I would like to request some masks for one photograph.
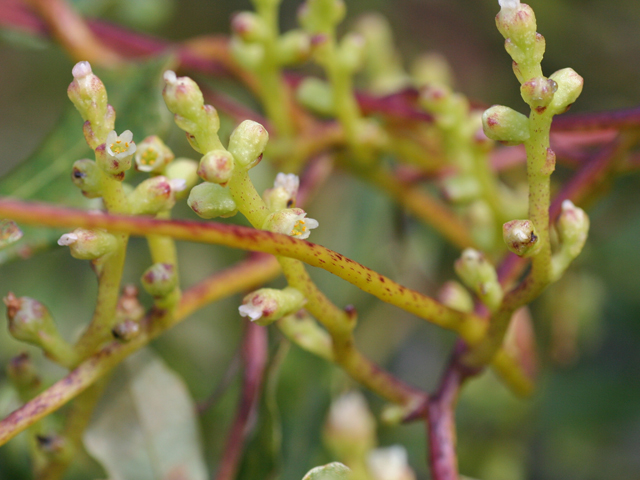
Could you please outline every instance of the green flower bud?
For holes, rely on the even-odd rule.
[[[214,150],[206,153],[201,159],[197,173],[204,181],[224,185],[229,181],[232,175],[234,166],[234,158],[232,154],[225,150]]]
[[[454,76],[451,66],[445,57],[439,53],[432,52],[422,55],[415,60],[411,68],[411,76],[415,85],[418,87],[429,85],[440,85],[452,88]]]
[[[186,197],[194,186],[198,183],[199,179],[197,172],[198,168],[198,162],[194,160],[186,158],[178,158],[172,162],[164,169],[164,175],[171,181],[180,179],[185,181],[185,189],[179,192],[175,192],[176,199],[180,199]]]
[[[570,68],[566,68],[553,73],[549,78],[555,81],[558,86],[557,90],[549,107],[553,114],[561,114],[568,110],[582,92],[584,82],[583,78]]]
[[[44,348],[49,343],[49,339],[53,337],[58,337],[58,333],[52,318],[47,308],[42,304],[36,300],[29,297],[22,297],[18,298],[10,291],[7,296],[3,299],[7,309],[7,314],[9,331],[12,336],[18,340],[33,344]]]
[[[496,270],[488,261],[481,252],[473,249],[465,249],[460,257],[454,264],[455,271],[467,287],[474,291],[478,297],[490,310],[494,311],[500,306],[503,296],[503,291],[498,281]]]
[[[521,257],[529,257],[534,255],[539,251],[541,246],[539,240],[534,224],[529,220],[513,220],[503,225],[503,238],[509,250]]]
[[[447,105],[449,102],[452,92],[448,86],[440,84],[429,84],[421,88],[419,100],[421,106],[426,110],[432,112],[440,113],[446,110]]]
[[[41,384],[41,380],[33,363],[28,353],[23,352],[11,359],[7,367],[7,374],[12,383],[22,395],[23,392],[28,395],[31,392],[35,393]]]
[[[299,187],[299,179],[297,175],[291,174],[278,173],[274,184],[274,188],[266,190],[263,195],[263,198],[269,209],[275,212],[281,210],[291,207],[295,205],[296,198]]]
[[[141,278],[142,285],[146,292],[152,296],[158,298],[164,297],[172,293],[177,286],[178,281],[176,269],[175,265],[164,263],[155,263],[144,272]]]
[[[563,201],[561,213],[556,223],[556,227],[561,244],[562,250],[566,252],[570,257],[575,258],[579,255],[587,239],[590,222],[588,217],[584,210],[575,206],[569,199]]]
[[[170,180],[164,176],[156,176],[141,182],[129,196],[129,201],[131,208],[131,213],[135,215],[156,214],[162,211],[171,209],[175,204],[175,193],[182,191],[186,188],[186,182],[182,179],[176,179]]]
[[[165,86],[163,90],[163,97],[168,108],[174,114],[190,119],[195,119],[200,116],[204,101],[202,94],[197,84],[190,77],[177,77],[173,71],[167,70],[164,75]]]
[[[136,145],[132,140],[132,133],[128,130],[124,131],[119,137],[113,129],[108,133],[105,144],[99,146],[95,151],[97,164],[105,173],[118,176],[123,173],[131,167],[131,161],[136,150]]]
[[[509,145],[516,145],[522,143],[528,139],[530,135],[529,128],[529,119],[524,115],[508,107],[499,105],[494,105],[485,111],[482,118],[484,134],[491,139]]]
[[[231,26],[232,32],[245,42],[256,42],[265,38],[268,32],[267,27],[263,19],[253,12],[244,11],[236,14],[232,17]]]
[[[103,230],[90,230],[78,228],[72,232],[62,235],[57,243],[61,246],[69,246],[71,255],[75,258],[85,260],[94,260],[112,252],[117,248],[117,241],[115,236]]]
[[[260,124],[251,120],[245,120],[232,132],[229,143],[228,149],[238,164],[244,168],[249,169],[256,165],[262,159],[262,155],[269,139],[269,135],[266,129]]]
[[[143,172],[147,172],[162,173],[168,164],[174,159],[174,155],[170,148],[166,146],[162,140],[157,136],[153,135],[145,138],[137,147],[135,156],[136,170]]]
[[[459,283],[455,281],[447,281],[440,289],[438,293],[438,300],[445,305],[462,312],[472,312],[474,307],[473,299],[467,290]]]
[[[363,395],[355,390],[343,395],[332,402],[323,433],[323,440],[327,447],[339,458],[362,458],[376,445],[376,422]]]
[[[102,184],[102,171],[94,161],[89,159],[82,159],[74,162],[71,175],[71,179],[76,186],[81,189],[83,195],[89,198],[97,198],[101,196]]]
[[[117,324],[112,330],[112,334],[114,338],[123,342],[128,342],[136,337],[140,334],[140,324],[132,320],[125,320]]]
[[[248,318],[259,325],[265,326],[270,324],[286,315],[294,313],[301,309],[306,302],[306,299],[300,291],[292,287],[287,287],[281,290],[268,288],[264,288],[254,291],[243,298],[243,302],[239,309],[240,315]]]
[[[238,38],[235,37],[231,39],[230,46],[231,53],[234,59],[244,68],[251,71],[256,71],[264,61],[265,55],[265,49],[263,45],[258,43],[247,43]]]
[[[229,217],[237,214],[237,206],[228,189],[216,184],[206,182],[192,188],[187,202],[190,208],[198,215],[203,218],[207,219],[219,217]]]
[[[312,469],[304,476],[302,480],[351,480],[352,476],[352,471],[348,467],[341,463],[337,462],[333,462],[326,465],[316,467]]]
[[[319,224],[315,219],[306,218],[306,212],[299,208],[290,208],[279,211],[268,216],[262,228],[264,230],[280,233],[296,237],[300,239],[305,239],[309,237],[311,229],[317,228]]]
[[[342,21],[346,13],[346,7],[343,0],[306,0],[298,10],[298,19],[303,28],[311,34],[324,33],[329,33],[338,24]]]
[[[532,9],[527,5],[515,0],[500,0],[501,9],[496,18],[496,24],[499,31],[505,39],[510,38],[517,44],[525,46],[529,46],[534,42],[537,28],[535,15]]]
[[[339,62],[343,69],[349,72],[354,72],[360,69],[364,61],[365,49],[366,44],[364,38],[360,34],[354,33],[349,33],[345,35],[340,43],[337,53],[338,62]]]
[[[312,77],[306,77],[299,85],[296,91],[296,98],[303,106],[316,113],[327,116],[332,116],[335,112],[333,90],[329,83],[320,79]]]
[[[92,71],[90,63],[86,61],[76,63],[72,70],[72,74],[74,79],[69,86],[67,92],[69,98],[82,116],[83,120],[92,122],[105,116],[107,109],[107,93],[103,83]]]
[[[558,88],[557,83],[552,79],[548,79],[544,77],[537,77],[526,82],[521,85],[521,95],[524,101],[533,109],[540,113],[544,111],[548,105],[552,102],[554,95]]]
[[[280,37],[276,46],[276,53],[279,66],[280,65],[292,65],[301,63],[305,61],[309,58],[311,50],[311,43],[308,34],[301,30],[291,30]]]

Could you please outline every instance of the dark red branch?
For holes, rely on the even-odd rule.
[[[259,398],[262,387],[263,379],[268,357],[268,344],[266,328],[246,320],[246,328],[242,348],[242,356],[244,364],[243,386],[239,405],[228,438],[228,439],[215,480],[233,480],[236,475],[244,444],[249,429],[247,428],[250,420],[256,413]]]

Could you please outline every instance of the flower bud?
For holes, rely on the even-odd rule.
[[[454,75],[450,65],[445,57],[439,53],[431,52],[419,57],[415,60],[411,68],[411,76],[415,85],[419,87],[427,85],[439,85],[452,87]]]
[[[94,260],[114,251],[117,247],[117,241],[115,236],[103,230],[90,230],[78,228],[72,232],[62,235],[57,243],[61,246],[69,246],[71,255],[75,258],[85,260]]]
[[[557,90],[549,107],[553,114],[561,114],[568,110],[582,92],[584,79],[571,68],[566,68],[553,73],[549,78],[555,81],[558,86]]]
[[[14,221],[5,219],[0,219],[0,249],[1,249],[18,241],[23,235],[23,233],[16,223]]]
[[[421,88],[419,100],[421,106],[426,110],[432,112],[440,113],[446,109],[446,106],[452,94],[451,90],[448,86],[440,84],[429,84]]]
[[[524,115],[508,107],[499,105],[494,105],[485,111],[482,117],[483,127],[484,133],[491,139],[509,145],[516,145],[522,143],[528,139],[530,135],[529,128],[529,119]]]
[[[269,209],[273,211],[278,211],[295,205],[296,198],[299,187],[299,177],[294,174],[290,174],[278,173],[274,184],[274,188],[266,190],[263,195],[263,198]]]
[[[360,34],[354,33],[349,33],[345,35],[340,43],[337,53],[337,58],[342,68],[349,72],[354,72],[360,69],[364,61],[365,49],[366,44],[364,38]]]
[[[551,103],[558,88],[557,84],[553,79],[542,77],[536,77],[526,82],[521,85],[521,95],[523,99],[531,108],[536,110],[538,113],[542,113],[550,103]]]
[[[123,342],[129,342],[140,334],[140,324],[132,320],[124,320],[116,325],[112,330],[112,334],[114,338]]]
[[[136,170],[146,172],[162,173],[166,167],[174,158],[173,152],[164,143],[158,136],[153,135],[145,138],[137,147],[135,156]]]
[[[460,258],[455,262],[454,267],[457,274],[467,286],[475,292],[478,297],[490,310],[494,311],[501,305],[503,294],[502,288],[498,281],[496,270],[488,261],[481,252],[470,248],[464,250]]]
[[[459,204],[462,203],[467,203],[479,197],[481,190],[479,182],[473,175],[456,175],[446,177],[441,183],[442,192],[444,197],[450,202]]]
[[[104,117],[107,109],[107,93],[103,83],[92,71],[90,63],[86,61],[76,63],[72,70],[72,74],[74,79],[69,86],[67,92],[69,98],[82,116],[83,120],[93,122],[98,121]]]
[[[233,16],[231,22],[231,28],[234,34],[244,41],[247,42],[255,42],[264,39],[267,34],[267,27],[263,19],[253,12],[246,11],[240,12]]]
[[[351,391],[333,401],[324,427],[323,438],[326,445],[339,458],[361,459],[374,447],[376,441],[376,422],[368,407],[367,403],[363,395],[356,391]]]
[[[187,202],[190,208],[199,216],[206,219],[221,217],[229,217],[237,214],[237,206],[228,189],[216,184],[206,182],[192,188],[189,195]]]
[[[292,287],[287,287],[282,290],[268,288],[264,288],[254,291],[243,298],[243,303],[239,308],[240,315],[244,317],[248,317],[251,321],[263,326],[268,325],[286,315],[294,313],[301,309],[306,302],[306,299],[300,291]]]
[[[96,150],[96,157],[97,165],[106,173],[113,175],[120,175],[131,167],[131,161],[136,150],[136,145],[132,140],[132,132],[128,130],[124,131],[119,137],[113,129],[108,133],[105,144],[99,146]]]
[[[503,225],[503,238],[509,250],[521,257],[529,257],[534,255],[539,251],[541,246],[539,240],[534,224],[529,220],[513,220]]]
[[[101,196],[102,182],[102,172],[94,160],[86,159],[82,159],[74,162],[71,175],[71,179],[76,186],[81,189],[83,195],[88,198],[97,198]]]
[[[225,150],[214,150],[206,153],[201,159],[197,173],[205,182],[220,184],[224,186],[230,179],[232,175],[234,166],[234,158],[232,154]]]
[[[301,63],[308,59],[311,51],[310,39],[307,33],[301,30],[291,30],[280,37],[276,46],[276,53],[279,65],[292,65]]]
[[[579,255],[586,241],[590,224],[589,218],[583,210],[575,206],[569,199],[563,201],[561,213],[556,223],[556,227],[562,247],[562,250],[567,252],[570,257],[575,258]]]
[[[156,298],[164,297],[172,293],[177,286],[178,282],[176,268],[173,264],[163,263],[155,263],[145,271],[141,278],[142,285],[147,293]]]
[[[256,71],[264,61],[265,57],[265,48],[263,44],[257,43],[247,43],[238,38],[232,37],[230,44],[230,50],[233,57],[241,66],[250,71]]]
[[[163,97],[168,108],[174,114],[190,119],[198,118],[204,104],[204,100],[201,92],[197,84],[190,77],[177,77],[174,71],[166,70],[163,76],[166,85],[163,90]]]
[[[131,208],[131,213],[135,215],[156,214],[162,211],[171,209],[175,203],[175,193],[184,190],[186,186],[186,182],[181,179],[170,180],[164,176],[156,176],[141,182],[129,196],[129,201]]]
[[[536,20],[534,12],[528,5],[519,3],[519,0],[500,0],[501,9],[496,18],[496,24],[499,31],[505,39],[510,38],[518,45],[529,46],[535,41],[536,27]]]
[[[52,318],[49,312],[45,306],[36,300],[29,297],[22,297],[18,298],[10,291],[4,301],[7,308],[7,316],[9,324],[9,331],[13,337],[19,340],[39,346],[47,345],[49,338],[59,336]]]
[[[440,289],[438,293],[438,300],[445,305],[462,312],[472,312],[474,307],[473,299],[467,290],[459,283],[455,281],[447,281]]]
[[[319,466],[312,469],[304,476],[302,480],[351,480],[352,476],[351,470],[343,464],[338,462],[333,462],[323,466]]]
[[[180,179],[185,181],[185,189],[180,192],[175,192],[176,199],[180,199],[186,197],[194,186],[198,183],[199,179],[197,172],[199,163],[194,160],[186,158],[178,158],[170,163],[164,170],[164,174],[170,181]]]
[[[262,155],[269,139],[269,135],[266,129],[260,124],[251,120],[245,120],[233,131],[230,137],[228,149],[238,164],[244,168],[248,169],[253,167],[262,159]]]
[[[268,216],[262,228],[264,230],[280,233],[296,237],[300,239],[305,239],[309,237],[311,229],[317,228],[319,224],[315,219],[306,218],[306,212],[299,208],[290,208],[279,211]]]
[[[333,89],[329,83],[320,79],[312,77],[307,77],[301,82],[296,91],[296,98],[303,106],[316,113],[327,116],[333,115],[335,111]]]
[[[21,353],[11,359],[7,367],[7,375],[13,384],[21,394],[24,392],[26,396],[31,397],[29,393],[34,392],[41,386],[41,380],[33,363],[28,353]]]
[[[405,448],[399,445],[395,445],[388,447],[375,449],[369,452],[367,459],[367,466],[373,480],[416,480],[415,474],[408,463],[408,456]]]
[[[306,0],[298,10],[298,20],[305,30],[312,34],[330,32],[336,25],[342,21],[346,13],[346,7],[343,0]]]

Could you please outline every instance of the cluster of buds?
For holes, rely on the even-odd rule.
[[[463,251],[460,258],[456,261],[454,267],[456,272],[466,286],[471,289],[486,306],[492,311],[497,310],[501,304],[504,293],[497,277],[497,273],[494,266],[489,262],[481,252],[470,248]]]
[[[310,38],[304,31],[298,29],[290,31],[280,36],[273,21],[274,10],[278,8],[280,0],[268,2],[255,1],[257,13],[246,11],[240,12],[233,17],[231,24],[233,35],[231,42],[231,51],[237,61],[245,68],[255,72],[265,68],[265,64],[271,62],[271,67],[280,67],[298,64],[304,61],[308,58],[310,50]]]
[[[289,315],[296,312],[302,308],[306,302],[304,295],[298,290],[292,287],[287,287],[281,290],[269,288],[264,288],[254,291],[243,298],[243,301],[239,308],[240,315],[247,317],[253,322],[265,326],[270,324],[284,316]]]
[[[139,292],[135,285],[126,285],[123,289],[116,308],[116,319],[114,328],[112,329],[112,333],[115,338],[123,342],[129,341],[136,337],[140,332],[140,322],[145,312],[144,308],[140,303],[138,297]]]

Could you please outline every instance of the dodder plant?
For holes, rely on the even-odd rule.
[[[458,479],[454,409],[461,387],[490,367],[515,394],[525,396],[533,392],[536,366],[533,332],[526,306],[562,276],[584,247],[589,227],[588,215],[577,206],[597,180],[583,174],[572,183],[586,188],[560,190],[552,204],[550,180],[557,161],[548,139],[553,117],[566,111],[582,92],[583,79],[569,67],[545,77],[540,66],[546,44],[529,5],[503,0],[496,21],[530,112],[528,117],[504,105],[478,111],[448,85],[446,66],[436,56],[425,57],[412,77],[403,71],[386,25],[379,17],[368,17],[340,39],[335,32],[346,10],[341,0],[307,0],[298,11],[301,28],[281,35],[277,24],[279,0],[253,0],[256,11],[239,13],[232,21],[233,36],[229,43],[195,44],[181,58],[183,68],[200,69],[213,57],[237,75],[261,100],[267,121],[242,119],[226,141],[219,137],[218,105],[208,105],[198,83],[171,70],[164,71],[164,102],[199,159],[178,158],[157,135],[135,141],[136,131],[115,132],[116,111],[108,102],[107,89],[86,60],[117,65],[125,59],[96,38],[69,9],[63,23],[50,14],[48,2],[35,2],[69,51],[83,60],[75,65],[68,95],[83,119],[83,134],[95,157],[74,162],[70,179],[85,197],[102,199],[102,211],[77,210],[4,198],[0,202],[4,243],[14,243],[20,235],[16,223],[74,229],[57,240],[77,259],[91,261],[99,283],[94,316],[73,343],[60,335],[48,309],[37,300],[8,293],[5,298],[10,333],[18,340],[39,346],[47,357],[70,371],[68,375],[45,389],[26,354],[12,360],[8,373],[24,404],[0,422],[0,444],[29,428],[35,476],[42,479],[61,478],[83,444],[83,436],[111,369],[201,307],[237,293],[245,293],[237,315],[248,318],[242,349],[245,373],[241,401],[219,466],[218,479],[235,477],[244,438],[260,392],[268,353],[265,327],[279,329],[292,343],[338,366],[357,383],[390,403],[383,416],[388,423],[426,421],[431,475],[436,480]],[[301,208],[335,165],[379,188],[461,251],[454,268],[461,282],[448,281],[435,298],[411,289],[336,252],[308,241],[320,225]],[[429,393],[408,385],[361,354],[353,334],[359,317],[354,308],[335,305],[310,277],[307,266],[319,267],[389,304],[457,334],[459,338],[437,389]],[[376,422],[360,394],[351,391],[333,402],[323,435],[328,451],[339,462],[312,470],[306,478],[415,479],[402,446],[376,449]],[[182,292],[174,240],[189,240],[260,252]],[[146,312],[138,300],[138,288],[121,282],[129,235],[146,236],[152,263],[139,280],[143,290],[154,299]],[[526,152],[526,185],[507,184],[490,165],[489,155],[497,144],[524,145]],[[195,213],[206,220],[242,214],[251,226],[170,219],[173,206],[184,199]],[[153,478],[205,478],[203,463],[177,459]],[[264,156],[281,170],[271,187],[260,194],[248,173]],[[290,81],[281,68],[311,59],[326,75]],[[130,470],[95,453],[112,478],[134,478]],[[439,171],[443,203],[422,187],[421,182]],[[362,69],[374,95],[354,95],[353,76]],[[219,108],[239,118],[246,110],[224,100]],[[69,402],[60,424],[42,423]],[[287,283],[282,289],[262,286],[281,273]],[[135,186],[129,183],[132,166],[147,177]],[[65,36],[65,28],[82,32],[83,37]],[[85,445],[94,453],[96,448],[86,436]]]

